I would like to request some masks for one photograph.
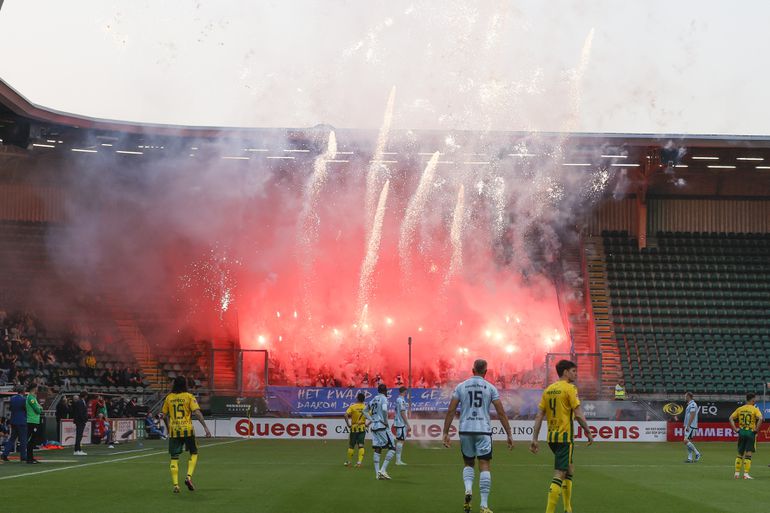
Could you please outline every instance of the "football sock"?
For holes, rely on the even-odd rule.
[[[354,449],[353,448],[349,448],[347,451],[347,457],[346,461],[349,462],[351,461],[354,453]]]
[[[693,454],[691,446],[691,443],[688,442],[686,446],[688,455],[687,458],[688,461],[692,460]]]
[[[363,460],[365,452],[365,449],[362,447],[358,449],[358,463],[360,464]]]
[[[746,456],[744,459],[743,466],[744,470],[744,474],[749,474],[751,466],[751,456]]]
[[[687,446],[688,450],[691,454],[695,454],[697,456],[700,454],[696,447],[695,447],[693,443],[688,441]]]
[[[546,513],[555,513],[556,507],[558,503],[562,488],[562,480],[557,478],[553,478],[549,488],[548,499],[547,504]]]
[[[573,481],[572,480],[572,475],[567,473],[566,478],[563,482],[562,487],[562,497],[565,513],[571,513],[572,511],[571,498]]]
[[[473,467],[465,466],[463,469],[463,478],[465,489],[466,494],[472,493],[473,486],[473,482],[475,477],[475,470]]]
[[[742,465],[742,459],[740,456],[735,458],[735,474],[740,473]]]
[[[479,481],[480,499],[481,497],[480,506],[482,508],[488,507],[488,498],[491,488],[491,471],[481,471],[479,475],[480,477]]]
[[[403,442],[397,442],[396,446],[396,450],[397,462],[401,462],[401,457],[403,449]]]
[[[191,454],[188,464],[187,476],[192,477],[193,474],[197,463],[198,455],[196,454]]]
[[[170,470],[172,479],[172,483],[174,486],[178,486],[178,459],[172,459],[170,463]]]
[[[380,465],[379,467],[381,454],[376,452],[373,455],[373,459],[375,471],[377,473],[381,472],[380,471]]]
[[[382,464],[381,468],[381,472],[386,472],[388,465],[393,458],[395,454],[395,451],[391,450],[389,450],[386,454],[384,461]]]

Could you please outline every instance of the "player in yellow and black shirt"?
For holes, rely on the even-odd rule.
[[[567,360],[560,360],[555,367],[560,379],[546,388],[543,394],[535,421],[530,450],[536,454],[539,448],[538,438],[543,418],[547,419],[548,429],[547,440],[550,448],[555,456],[555,472],[549,490],[546,513],[554,513],[560,494],[563,499],[565,513],[572,513],[571,497],[572,491],[572,479],[574,471],[573,458],[573,420],[576,419],[588,436],[588,445],[592,444],[593,438],[581,408],[576,386],[573,384],[577,377],[577,367],[575,363]]]
[[[356,446],[358,447],[358,460],[356,464],[356,468],[360,468],[364,455],[364,446],[366,430],[369,423],[364,414],[366,407],[364,403],[365,399],[365,393],[359,392],[356,397],[357,402],[350,405],[347,409],[344,417],[350,431],[349,440],[349,448],[347,452],[347,459],[343,465],[349,466]]]
[[[738,443],[738,455],[735,461],[735,469],[734,478],[739,479],[742,466],[743,468],[743,479],[753,479],[750,475],[751,461],[752,455],[756,450],[755,444],[756,440],[756,435],[762,423],[763,419],[761,412],[755,405],[756,399],[756,395],[752,393],[746,394],[746,403],[735,410],[730,416],[729,420],[731,427],[739,434]]]
[[[195,415],[203,426],[207,437],[211,436],[197,401],[193,395],[187,392],[187,382],[185,376],[178,376],[173,380],[172,392],[166,396],[162,409],[163,418],[169,432],[169,452],[171,456],[170,468],[174,493],[179,493],[178,476],[178,462],[179,456],[186,447],[190,454],[185,484],[191,492],[195,489],[191,479],[197,462],[197,446],[192,421],[192,415]]]

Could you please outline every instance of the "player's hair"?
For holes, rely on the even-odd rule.
[[[400,386],[399,389],[399,393],[402,393],[406,391],[407,389],[408,388],[404,386]]]
[[[749,400],[755,399],[756,395],[755,393],[747,393],[746,396],[746,401],[751,401]]]
[[[693,399],[693,393],[689,391],[685,393],[685,397],[691,399]]]
[[[357,401],[360,402],[364,402],[365,398],[365,394],[363,392],[359,392],[356,397]]]
[[[174,378],[172,386],[172,393],[180,393],[187,392],[187,379],[183,376],[178,376]]]
[[[565,371],[578,367],[575,363],[569,360],[561,360],[556,364],[555,368],[558,376],[562,377]]]
[[[487,371],[488,364],[486,360],[482,359],[478,359],[474,361],[473,370],[474,374],[480,375],[484,375]]]
[[[32,382],[27,385],[26,390],[28,392],[30,392],[38,388],[38,384],[34,382]]]
[[[387,391],[387,386],[383,383],[379,385],[378,385],[377,389],[378,393],[385,394]]]

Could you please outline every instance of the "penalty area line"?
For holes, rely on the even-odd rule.
[[[20,474],[9,476],[0,477],[0,481],[5,480],[20,478],[44,474],[72,469],[76,469],[93,466],[119,462],[142,458],[164,454],[168,453],[167,449],[166,451],[160,451],[144,454],[114,459],[68,466]],[[226,441],[213,443],[199,446],[202,448],[230,444],[242,441],[244,439],[235,439]]]

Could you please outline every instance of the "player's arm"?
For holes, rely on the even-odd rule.
[[[533,454],[537,454],[539,447],[538,443],[539,435],[543,419],[545,415],[545,410],[539,405],[538,412],[535,418],[533,428],[533,434],[532,439],[530,445],[530,450]]]
[[[730,425],[733,430],[733,431],[737,433],[739,431],[735,423],[735,419],[737,415],[737,411],[736,411],[729,417],[729,421]]]
[[[348,428],[351,428],[352,426],[352,419],[349,408],[345,413],[344,415],[344,419],[346,424]]]
[[[168,415],[169,417],[170,408],[168,403],[166,399],[163,405],[160,414],[163,421],[166,427],[166,432],[170,434],[170,427],[169,420]]]
[[[192,412],[193,414],[202,425],[205,431],[205,436],[208,438],[212,436],[208,428],[203,415],[200,409],[197,409]]]
[[[406,409],[402,409],[400,413],[400,415],[402,419],[407,430],[410,430],[411,428],[408,418],[407,412]]]
[[[496,411],[499,419],[506,433],[507,437],[507,444],[509,449],[513,449],[513,443],[512,432],[509,421],[501,401],[498,399],[492,401]]]
[[[587,445],[591,445],[593,442],[593,436],[590,430],[583,411],[582,412],[582,408],[579,404],[574,410],[575,419],[576,419],[578,423],[583,429],[586,434],[588,441]]]
[[[761,414],[759,414],[757,420],[757,422],[755,428],[755,433],[758,433],[760,430],[760,428],[763,423],[763,418]]]
[[[449,432],[453,418],[454,418],[457,407],[459,403],[459,399],[453,397],[450,402],[445,419],[444,423],[443,434],[443,443],[445,447],[450,447],[451,444],[450,439]]]
[[[685,421],[685,427],[688,428],[690,427],[693,420],[694,415],[694,411],[691,410],[686,416]]]

